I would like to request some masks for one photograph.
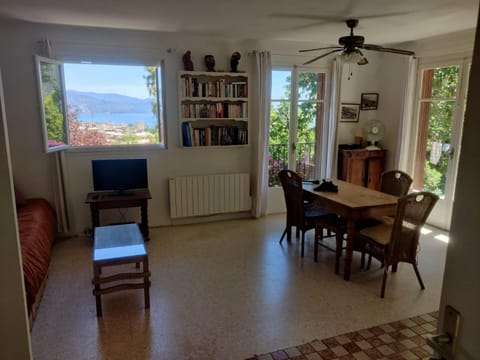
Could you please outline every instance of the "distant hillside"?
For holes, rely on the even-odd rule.
[[[88,92],[83,92],[72,90],[67,90],[67,101],[69,105],[76,105],[79,109],[81,113],[97,114],[108,113],[151,113],[152,109],[152,103],[153,99],[140,99],[118,94],[108,94]]]

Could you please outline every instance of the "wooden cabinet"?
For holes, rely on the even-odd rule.
[[[338,157],[338,179],[377,190],[380,188],[380,179],[381,175],[384,170],[384,166],[386,150],[370,150],[362,149],[350,150],[340,149]]]

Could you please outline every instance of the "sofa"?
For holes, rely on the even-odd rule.
[[[17,201],[17,213],[24,279],[28,314],[31,326],[35,315],[36,311],[46,279],[51,257],[52,246],[57,229],[56,217],[55,212],[50,205],[45,199],[29,199],[21,202]]]

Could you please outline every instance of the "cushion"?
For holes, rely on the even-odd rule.
[[[387,223],[382,223],[375,226],[369,227],[364,229],[360,231],[360,234],[373,240],[380,244],[384,245],[388,245],[390,242],[390,238],[392,230],[392,225]]]

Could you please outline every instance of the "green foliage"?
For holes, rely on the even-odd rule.
[[[156,115],[158,115],[157,88],[156,77],[157,68],[153,66],[149,66],[145,67],[145,69],[147,73],[148,74],[143,77],[145,78],[149,93],[154,99],[152,103],[152,112]]]
[[[64,124],[65,124],[61,101],[57,91],[52,91],[50,94],[44,97],[44,107],[46,123],[48,138],[48,140],[52,140],[58,143],[65,143],[65,137]]]
[[[299,74],[297,116],[296,142],[297,146],[296,157],[296,170],[304,176],[307,177],[313,176],[313,161],[315,154],[315,132],[317,116],[323,108],[317,103],[304,101],[307,100],[316,100],[320,98],[318,92],[319,74],[311,72],[300,72]],[[289,100],[281,101],[274,101],[271,105],[270,125],[269,160],[269,186],[278,185],[278,181],[277,176],[278,172],[288,166],[288,150],[290,118],[291,78],[288,76],[284,90],[284,98]]]
[[[59,81],[59,65],[50,63],[41,62],[40,66],[42,86],[42,90],[43,104],[48,140],[57,143],[65,143],[66,139],[65,128],[66,122],[65,115],[63,111],[63,101]]]
[[[450,145],[455,107],[455,98],[457,91],[459,71],[459,66],[436,68],[433,73],[432,86],[432,98],[441,100],[432,100],[423,106],[429,106],[429,122],[427,144],[427,158],[424,169],[424,184],[423,189],[441,195],[445,193],[446,176],[449,158],[447,153],[443,152],[439,160],[435,165],[429,162],[433,143],[438,143]]]

